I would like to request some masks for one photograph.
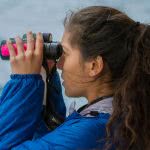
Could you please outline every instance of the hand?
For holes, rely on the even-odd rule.
[[[10,62],[13,75],[14,74],[39,74],[41,70],[42,63],[43,57],[43,37],[41,33],[38,33],[36,36],[36,42],[33,36],[32,32],[28,32],[27,35],[27,49],[25,52],[23,45],[23,41],[18,37],[15,38],[17,47],[17,50],[18,54],[16,54],[15,50],[11,42],[12,41],[7,41],[7,45],[9,50],[10,56]]]

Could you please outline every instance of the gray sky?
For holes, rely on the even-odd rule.
[[[4,39],[8,39],[10,37],[16,37],[14,36],[19,35],[21,36],[28,31],[31,30],[34,32],[50,32],[53,34],[54,40],[60,40],[63,32],[63,25],[62,23],[64,18],[66,14],[69,10],[76,10],[76,9],[88,6],[95,5],[102,5],[114,7],[119,9],[124,12],[126,12],[129,16],[138,21],[143,22],[150,22],[150,1],[148,0],[0,0],[0,40]],[[10,69],[9,62],[3,61],[0,58],[0,85],[4,85],[9,78],[10,73]]]
[[[63,25],[62,23],[64,18],[66,14],[69,10],[76,10],[76,9],[92,5],[104,5],[114,7],[119,9],[125,12],[130,16],[138,21],[145,22],[150,22],[150,1],[148,0],[0,0],[0,40],[5,39],[19,35],[21,36],[28,31],[31,30],[34,32],[50,32],[53,34],[54,40],[60,40],[63,32]],[[0,85],[4,85],[6,81],[7,81],[9,77],[10,71],[9,63],[3,62],[5,61],[0,60],[0,70],[1,68],[0,77]]]

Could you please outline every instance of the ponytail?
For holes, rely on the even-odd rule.
[[[112,138],[115,146],[120,150],[147,150],[150,146],[150,107],[150,26],[146,25],[140,24],[130,31],[127,40],[127,47],[130,52],[130,55],[127,62],[126,66],[125,66],[121,77],[116,88],[116,91],[114,95],[113,108],[114,110],[107,127],[108,136]],[[112,132],[110,132],[113,131],[113,135]]]
[[[102,6],[91,6],[70,15],[65,21],[65,30],[70,33],[70,42],[73,47],[75,45],[79,47],[82,56],[84,60],[92,59],[98,56],[102,56],[104,63],[104,76],[110,76],[105,83],[112,87],[112,93],[114,94],[113,107],[113,113],[110,119],[107,127],[108,139],[112,140],[107,143],[114,143],[115,149],[120,150],[144,150],[148,149],[149,142],[150,136],[150,111],[148,110],[150,107],[150,26],[138,23],[137,23],[125,14],[113,8]]]

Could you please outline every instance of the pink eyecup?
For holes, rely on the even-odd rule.
[[[1,47],[1,55],[4,57],[8,57],[10,55],[9,52],[8,48],[6,44],[2,45],[1,45],[0,49]],[[15,50],[15,51],[17,55],[17,49],[16,44],[13,44],[13,46]],[[24,50],[28,49],[27,48],[27,44],[25,42],[24,44]]]

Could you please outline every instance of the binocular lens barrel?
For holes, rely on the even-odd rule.
[[[52,34],[50,33],[44,33],[42,34],[43,36],[44,44],[43,51],[44,57],[42,58],[57,60],[55,59],[59,59],[59,58],[62,54],[63,49],[62,48],[61,44],[58,42],[53,42],[52,39]],[[3,60],[8,60],[9,58],[9,52],[8,48],[6,44],[6,40],[4,40],[1,42],[0,49],[0,55]],[[26,41],[27,43],[27,38],[25,33],[22,38],[22,39],[24,43],[24,48],[26,51],[27,46]],[[14,49],[15,49],[17,53],[17,50],[16,43],[14,38],[10,38],[11,42],[12,41]],[[34,34],[33,35],[36,39],[36,34]]]
[[[44,43],[44,54],[47,60],[48,59],[55,59],[53,60],[59,59],[59,58],[62,54],[62,48],[61,44],[60,44],[56,42],[51,42],[53,43]]]

